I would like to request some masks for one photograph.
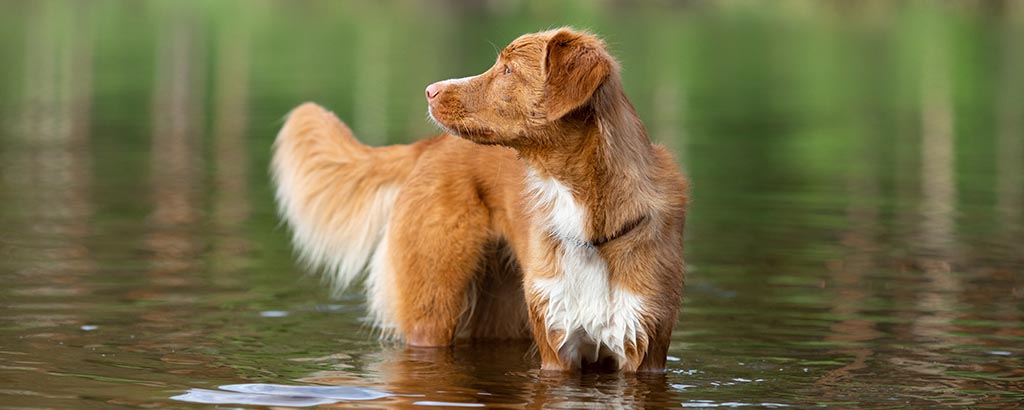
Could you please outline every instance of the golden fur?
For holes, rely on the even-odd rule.
[[[595,365],[627,371],[662,371],[681,300],[684,278],[683,244],[687,183],[667,150],[652,143],[622,88],[618,65],[597,37],[567,28],[521,36],[503,50],[492,68],[475,77],[432,84],[427,90],[429,112],[447,134],[406,145],[373,148],[360,144],[336,117],[311,102],[294,109],[277,138],[272,166],[281,213],[291,227],[300,256],[309,264],[325,268],[342,288],[366,270],[370,310],[380,325],[413,346],[450,346],[459,335],[477,339],[534,337],[545,370],[572,370]]]

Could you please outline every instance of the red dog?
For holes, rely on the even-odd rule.
[[[340,291],[365,271],[370,312],[382,328],[413,346],[449,346],[459,335],[474,338],[521,338],[533,334],[545,370],[572,370],[593,365],[630,372],[663,370],[684,282],[683,235],[688,183],[665,148],[651,144],[644,127],[622,89],[618,65],[597,37],[566,28],[521,36],[502,51],[493,67],[478,76],[434,83],[425,90],[431,116],[447,134],[410,144],[373,148],[361,144],[337,117],[311,102],[294,109],[277,138],[272,165],[280,211],[293,230],[293,241],[304,262],[326,269]]]

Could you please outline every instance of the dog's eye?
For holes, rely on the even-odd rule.
[[[512,70],[511,69],[507,64],[504,68],[504,74],[511,74]]]

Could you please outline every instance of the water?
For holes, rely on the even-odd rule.
[[[951,6],[789,2],[783,5],[596,6],[588,2],[422,8],[419,3],[277,2],[39,2],[0,2],[0,264],[0,408],[193,408],[307,405],[427,408],[455,407],[798,408],[1020,408],[1024,400],[1024,60],[1019,43],[1024,13],[1017,1]],[[461,345],[452,350],[406,349],[376,340],[357,291],[333,298],[322,282],[293,264],[287,233],[276,218],[266,170],[270,143],[287,109],[306,99],[321,101],[351,123],[360,137],[374,144],[409,141],[435,132],[425,118],[422,87],[432,81],[472,74],[489,66],[495,48],[520,34],[564,22],[590,27],[608,37],[623,64],[626,87],[655,138],[673,148],[694,182],[687,237],[688,285],[666,375],[542,375],[528,344]]]

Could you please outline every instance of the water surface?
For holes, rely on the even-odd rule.
[[[1021,46],[1024,12],[1018,2],[983,2],[952,6],[876,3],[772,2],[773,6],[694,2],[666,7],[578,2],[476,6],[453,1],[430,9],[417,2],[279,2],[41,1],[0,3],[0,304],[0,408],[196,408],[261,406],[571,408],[589,407],[894,408],[1016,408],[1024,401],[1024,61]],[[461,345],[452,350],[406,349],[376,340],[358,291],[334,297],[320,280],[297,267],[277,218],[266,171],[271,142],[285,112],[305,99],[332,107],[369,144],[407,142],[436,132],[426,120],[422,89],[429,82],[481,72],[493,62],[494,48],[522,33],[566,23],[589,27],[605,35],[623,64],[625,85],[654,139],[671,147],[693,180],[693,199],[687,235],[688,285],[664,376],[554,375],[538,373],[539,360],[525,344]]]

